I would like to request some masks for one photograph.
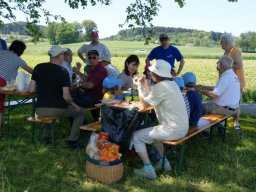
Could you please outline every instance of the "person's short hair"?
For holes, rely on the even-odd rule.
[[[230,56],[226,55],[225,55],[221,57],[218,62],[223,66],[226,68],[231,69],[233,66],[233,60]]]
[[[66,51],[64,51],[64,55],[72,55],[72,50],[70,48],[66,48],[65,47]]]
[[[99,56],[99,54],[97,50],[90,50],[89,52],[88,50],[87,56],[94,55]]]
[[[125,70],[126,75],[130,75],[129,72],[127,64],[134,62],[138,63],[137,64],[138,67],[140,63],[138,56],[136,55],[130,55],[130,57],[129,55],[125,61],[124,66],[125,64],[124,68],[124,72]],[[138,72],[137,70],[133,75],[137,74]]]
[[[221,35],[220,40],[221,41],[225,42],[229,44],[234,45],[234,40],[236,39],[232,36],[233,35],[229,33],[225,33]]]
[[[159,35],[159,40],[164,39],[169,39],[168,35],[165,33],[163,33]]]
[[[26,46],[24,42],[18,40],[14,40],[9,47],[9,50],[14,52],[15,53],[19,56],[21,56],[26,48]]]

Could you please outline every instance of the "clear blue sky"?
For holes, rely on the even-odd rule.
[[[157,17],[153,21],[154,26],[179,27],[209,31],[224,32],[229,32],[234,35],[239,36],[241,32],[256,31],[256,27],[254,19],[256,18],[256,0],[240,0],[236,3],[231,3],[226,0],[187,0],[185,7],[181,8],[172,0],[159,0],[159,2],[162,6]],[[80,22],[85,19],[90,19],[97,23],[101,38],[116,34],[121,29],[117,26],[125,21],[126,14],[125,10],[129,3],[136,0],[112,0],[112,4],[109,6],[104,6],[98,5],[93,7],[89,6],[84,9],[73,10],[66,5],[63,0],[46,0],[45,7],[53,13],[62,15],[69,22],[75,21]]]

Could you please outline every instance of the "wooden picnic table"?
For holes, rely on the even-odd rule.
[[[9,126],[10,116],[10,112],[18,107],[23,105],[25,104],[32,103],[32,107],[31,114],[33,117],[35,113],[35,101],[37,94],[35,93],[31,93],[27,91],[19,91],[15,90],[11,91],[6,91],[0,90],[0,94],[3,94],[7,96],[7,106],[6,104],[7,110],[7,136],[9,133]]]

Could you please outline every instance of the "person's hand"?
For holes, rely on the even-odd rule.
[[[76,67],[74,67],[72,68],[73,72],[75,72],[77,75],[80,71],[80,69]]]
[[[73,102],[71,104],[75,109],[76,112],[80,112],[80,107]]]
[[[76,66],[80,71],[82,64],[80,62],[76,62]]]
[[[134,76],[133,81],[133,86],[136,88],[138,88],[139,84],[139,77],[138,76]]]
[[[199,92],[202,91],[203,87],[203,86],[199,84],[200,85],[196,85],[194,86],[195,90]]]
[[[146,76],[141,76],[143,77],[139,78],[139,83],[140,81],[141,85],[145,86],[145,85],[147,82],[146,78],[144,77]]]

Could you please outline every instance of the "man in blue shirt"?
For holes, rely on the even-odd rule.
[[[181,72],[185,63],[183,56],[177,48],[171,45],[170,46],[168,34],[164,33],[162,34],[160,34],[159,38],[161,45],[153,49],[148,56],[146,60],[146,64],[149,64],[150,61],[154,59],[159,60],[157,59],[162,59],[168,62],[171,66],[171,70],[172,76],[178,76]],[[174,66],[175,60],[180,63],[177,73],[175,70],[175,64]]]

